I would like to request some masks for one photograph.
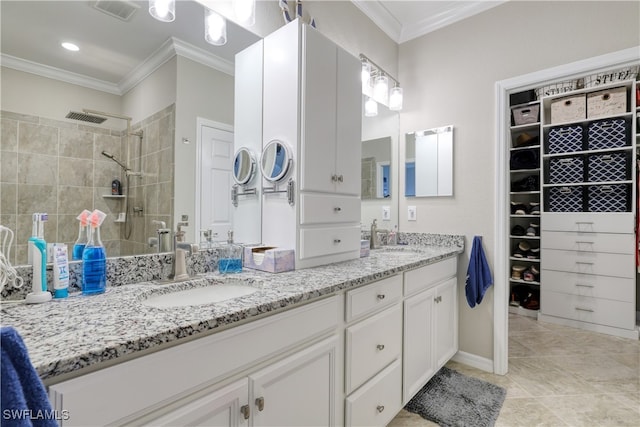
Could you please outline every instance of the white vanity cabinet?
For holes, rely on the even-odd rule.
[[[297,20],[278,29],[264,38],[262,103],[263,107],[262,143],[264,148],[272,141],[279,141],[287,147],[291,157],[290,169],[280,182],[273,183],[263,178],[262,242],[267,245],[295,249],[295,268],[304,268],[352,259],[359,258],[361,208],[359,199],[361,183],[360,171],[361,145],[361,64],[359,59],[342,49],[317,30]],[[286,188],[294,194],[289,200],[283,192]]]
[[[337,409],[342,400],[342,394],[334,392],[342,377],[341,361],[342,347],[336,330],[343,307],[342,297],[338,295],[310,304],[132,360],[50,386],[49,393],[54,409],[69,411],[70,418],[61,422],[63,426],[147,424],[152,425],[187,425],[193,420],[202,425],[214,425],[221,420],[227,420],[221,425],[243,425],[246,413],[252,425],[310,425],[315,420],[327,420],[326,425],[334,424]]]
[[[404,273],[404,323],[403,346],[403,405],[407,403],[456,352],[458,348],[458,304],[457,299],[456,258],[449,259]]]
[[[345,402],[345,426],[386,426],[402,407],[401,395],[402,385],[402,275],[397,275],[348,292],[346,298],[346,318],[348,326],[345,331],[345,391],[347,395]]]

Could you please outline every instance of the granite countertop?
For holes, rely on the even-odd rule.
[[[463,247],[456,245],[391,246],[372,251],[369,257],[317,267],[275,274],[246,269],[241,273],[224,276],[214,273],[201,274],[195,279],[176,284],[162,284],[156,281],[107,288],[104,294],[93,296],[72,295],[68,298],[35,305],[17,304],[3,304],[1,310],[1,324],[14,326],[23,337],[32,362],[41,378],[49,383],[56,383],[56,376],[96,367],[101,363],[124,357],[126,359],[143,350],[158,350],[180,339],[215,332],[216,328],[228,327],[252,317],[285,309],[415,268],[462,253]],[[171,308],[153,308],[142,303],[148,296],[229,280],[242,280],[259,289],[253,294],[217,303]]]

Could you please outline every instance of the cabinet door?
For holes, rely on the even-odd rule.
[[[361,189],[361,179],[362,121],[361,66],[360,60],[338,47],[337,58],[337,117],[336,140],[337,144],[336,151],[336,174],[339,180],[335,191],[341,194],[360,195]]]
[[[434,303],[435,315],[434,333],[435,335],[435,352],[436,368],[438,369],[444,365],[457,351],[458,347],[458,315],[457,292],[457,278],[452,278],[436,287],[435,304]]]
[[[250,376],[250,382],[252,389],[251,397],[253,426],[334,426],[336,422],[335,416],[336,410],[337,380],[336,357],[338,346],[338,337],[331,337],[296,354],[272,365]]]
[[[337,77],[336,68],[337,59],[336,54],[337,46],[314,29],[304,26],[302,74],[303,89],[302,94],[302,129],[300,189],[304,191],[311,191],[334,192],[337,180],[335,173],[336,143],[336,81]]]
[[[433,345],[433,308],[435,304],[435,290],[431,288],[407,299],[404,303],[403,365],[403,404],[407,403],[435,373],[435,369]]]
[[[230,427],[247,426],[250,413],[246,411],[248,406],[248,382],[245,378],[183,405],[159,418],[150,421],[147,425],[154,426],[185,426],[189,425]]]

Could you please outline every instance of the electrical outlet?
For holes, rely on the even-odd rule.
[[[417,210],[416,206],[408,206],[408,212],[407,210],[408,216],[408,220],[411,221],[417,221]]]
[[[383,206],[382,209],[382,220],[389,221],[391,218],[390,206]]]

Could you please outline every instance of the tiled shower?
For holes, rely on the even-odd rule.
[[[4,111],[0,111],[0,223],[12,229],[16,235],[9,262],[15,265],[27,264],[27,241],[31,234],[31,215],[35,212],[48,212],[48,220],[45,226],[45,241],[66,243],[71,247],[75,241],[78,231],[77,215],[84,209],[99,209],[108,214],[101,228],[101,236],[109,257],[154,252],[155,248],[148,247],[148,238],[154,236],[156,227],[151,220],[164,220],[171,229],[173,206],[173,145],[175,129],[175,106],[170,106],[131,126],[134,131],[143,130],[142,157],[139,152],[139,139],[133,135],[127,142],[123,131],[114,131],[74,121],[58,120]],[[111,183],[114,178],[120,180],[126,193],[126,178],[116,163],[101,155],[101,151],[107,151],[123,161],[127,160],[127,143],[131,161],[127,166],[135,171],[142,169],[143,178],[131,177],[128,198],[131,206],[129,218],[133,226],[130,238],[124,239],[124,223],[114,222],[120,212],[124,212],[125,200],[105,197],[111,194]]]

